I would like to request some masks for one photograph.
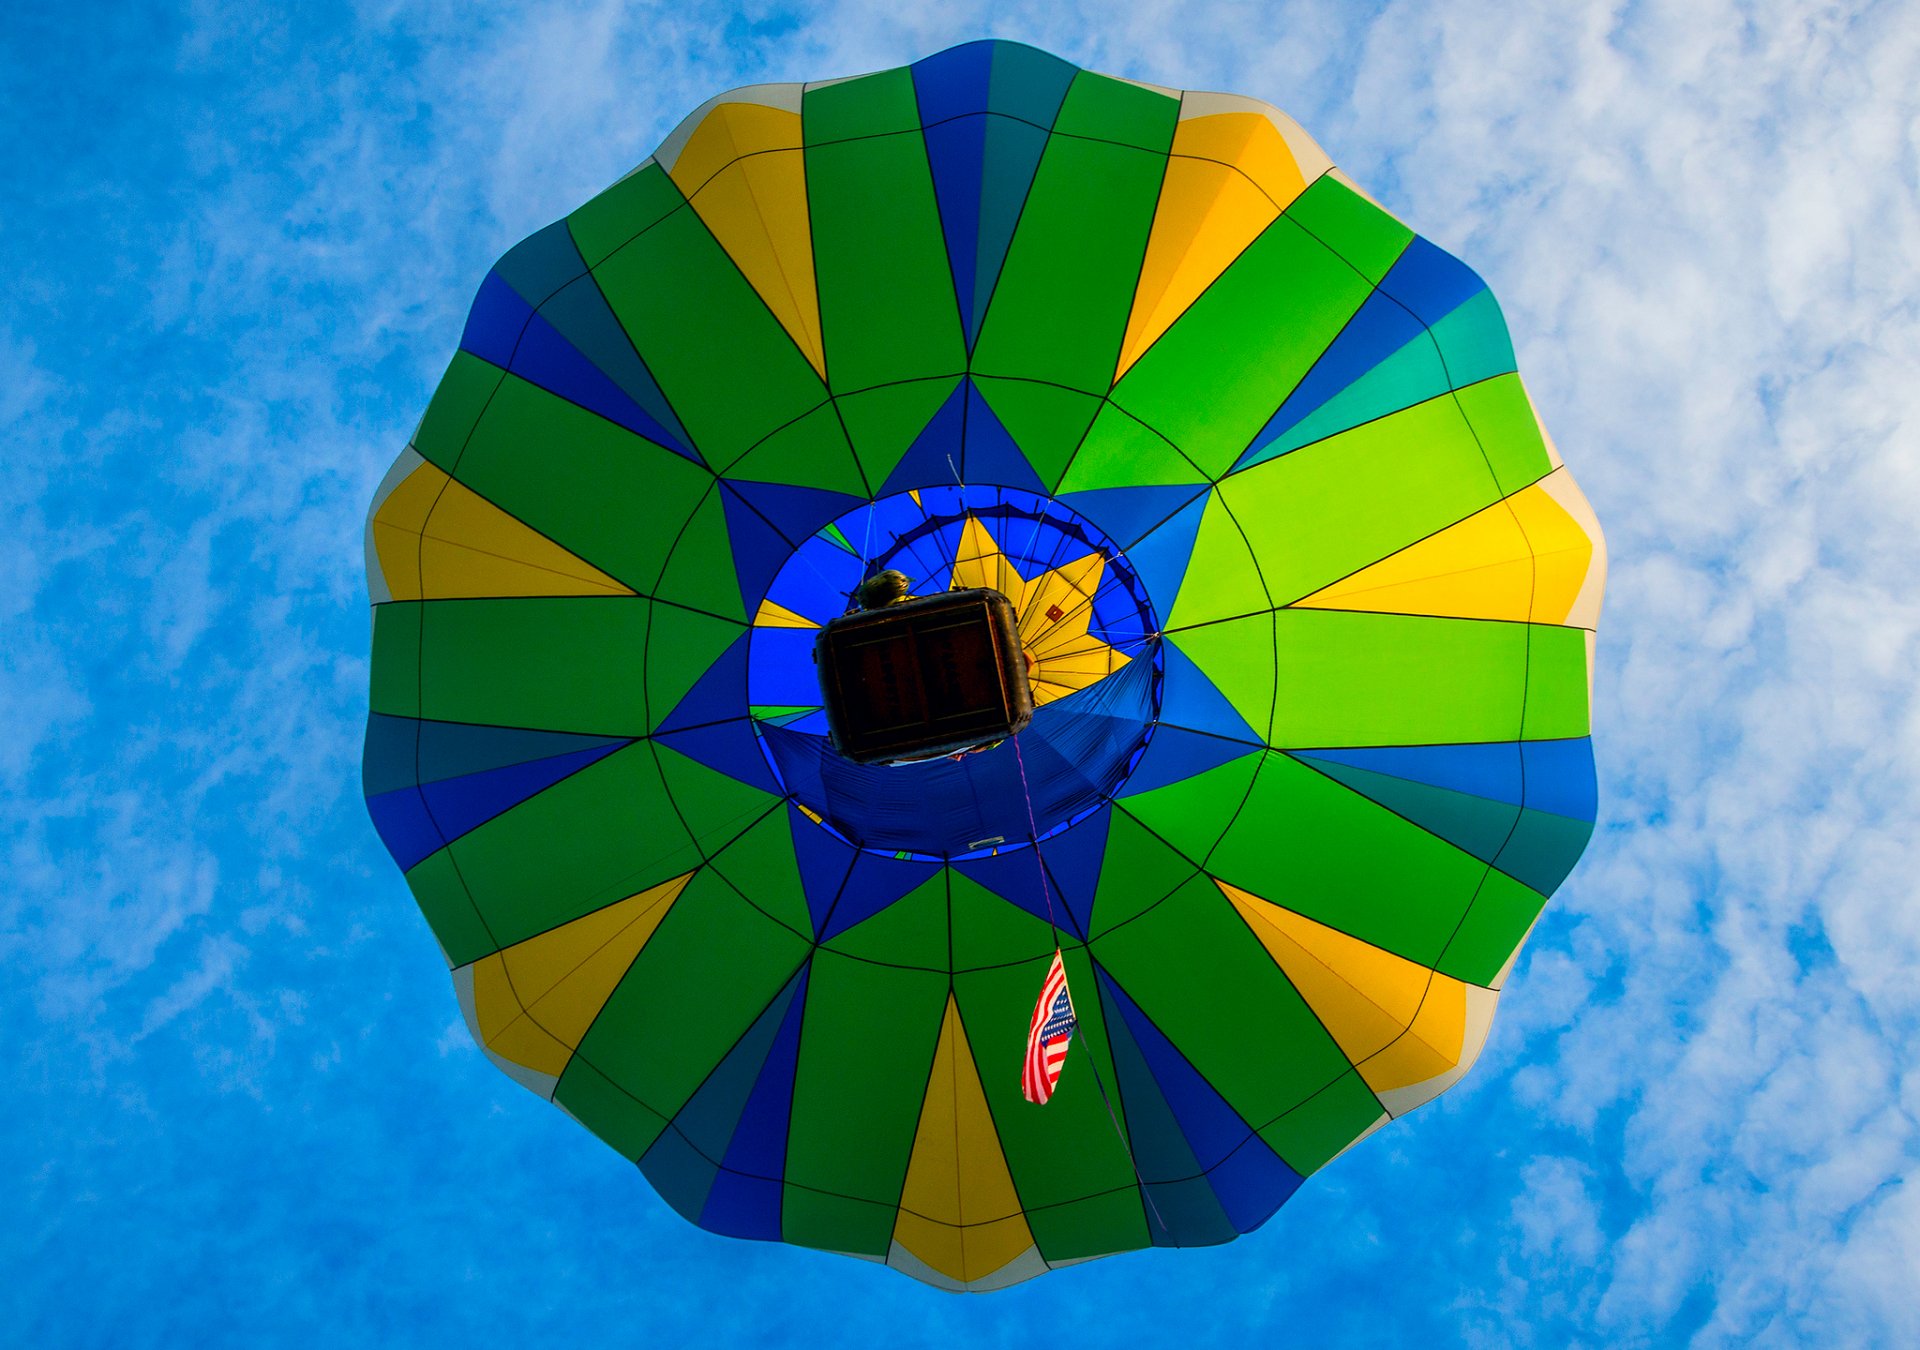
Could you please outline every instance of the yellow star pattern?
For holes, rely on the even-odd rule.
[[[979,520],[969,517],[964,529],[949,589],[989,587],[1006,595],[1016,611],[1022,646],[1031,663],[1029,675],[1036,707],[1088,686],[1121,668],[1130,658],[1088,634],[1092,600],[1100,587],[1107,560],[1094,552],[1026,581]]]

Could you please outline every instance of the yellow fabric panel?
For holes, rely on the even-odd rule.
[[[1542,484],[1535,484],[1507,499],[1534,555],[1535,569],[1533,602],[1530,618],[1537,623],[1564,624],[1581,593],[1593,556],[1593,543],[1585,531]]]
[[[950,994],[901,1198],[894,1239],[930,1268],[962,1283],[990,1276],[1033,1246],[955,1003]]]
[[[1584,533],[1539,483],[1533,485],[1302,599],[1290,606],[1517,621],[1562,622],[1579,590],[1592,549]]]
[[[423,463],[383,501],[372,523],[376,551],[393,600],[633,594],[627,587],[497,507],[431,464]]]
[[[1115,376],[1116,381],[1305,187],[1300,169],[1277,128],[1266,117],[1251,113],[1220,113],[1183,120],[1177,128]]]
[[[1042,706],[1109,675],[1131,659],[1088,634],[1092,600],[1104,577],[1105,560],[1095,553],[1073,560],[1030,580],[1023,579],[978,518],[967,519],[950,587],[988,587],[1004,593],[1015,608],[1022,646],[1030,660],[1029,676],[1036,706]]]
[[[754,620],[754,626],[806,629],[820,628],[819,624],[769,600],[763,600]]]
[[[1457,980],[1434,973],[1418,1013],[1408,1031],[1383,1050],[1358,1066],[1363,1078],[1376,1093],[1407,1087],[1452,1072],[1460,1062],[1466,1030],[1467,1002],[1465,987]]]
[[[670,173],[716,241],[721,245],[823,379],[824,359],[812,249],[799,114],[757,104],[732,103],[715,106],[688,141]]]
[[[475,1011],[483,1041],[492,1052],[521,1065],[557,1077],[609,997],[693,875],[689,872],[488,956],[473,964]]]
[[[1225,883],[1216,882],[1375,1093],[1406,1087],[1454,1071],[1460,1060],[1466,1031],[1467,999],[1463,983]]]

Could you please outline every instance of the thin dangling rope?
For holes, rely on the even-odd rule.
[[[1120,1142],[1145,1204],[1163,1233],[1169,1231],[1140,1172],[1129,1141],[1119,1122],[1090,1045],[1084,1055],[1117,1138]],[[1030,826],[1030,836],[1038,867],[1048,923],[1057,951],[1061,948],[1059,932],[1052,907],[1050,885],[1042,853],[1023,757],[1017,735],[1012,738]],[[1094,993],[1098,999],[1097,983]]]

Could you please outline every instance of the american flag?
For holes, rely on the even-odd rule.
[[[1053,1094],[1077,1023],[1068,987],[1060,950],[1057,948],[1043,984],[1032,1016],[1022,1077],[1022,1093],[1029,1102],[1045,1104]]]

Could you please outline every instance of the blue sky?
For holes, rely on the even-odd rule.
[[[12,265],[0,298],[0,777],[7,884],[0,893],[0,1195],[0,1321],[28,1344],[492,1343],[532,1335],[657,1342],[1025,1343],[1043,1321],[1069,1343],[1548,1344],[1911,1343],[1920,1338],[1910,1274],[1920,1260],[1920,980],[1919,604],[1920,350],[1920,27],[1901,5],[1311,3],[951,4],[410,6],[105,5],[95,0],[0,18],[0,252]],[[1603,816],[1595,844],[1534,935],[1473,1076],[1319,1173],[1265,1229],[1224,1249],[1116,1257],[986,1298],[950,1298],[860,1262],[708,1236],[681,1221],[601,1144],[488,1066],[465,1033],[436,948],[366,820],[357,789],[368,636],[359,537],[364,507],[452,352],[471,291],[500,252],[641,161],[686,112],[728,86],[883,69],[983,34],[1027,40],[1087,66],[1173,86],[1247,92],[1284,107],[1392,211],[1484,273],[1505,306],[1532,396],[1607,528],[1614,563],[1595,696]]]

